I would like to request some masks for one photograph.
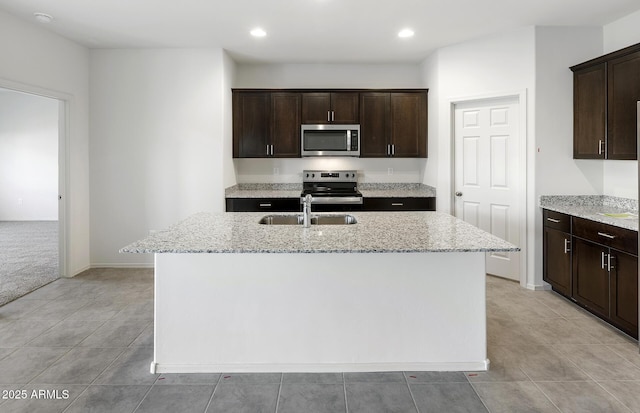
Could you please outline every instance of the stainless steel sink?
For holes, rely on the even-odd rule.
[[[317,216],[311,216],[311,224],[322,225],[349,225],[357,223],[357,221],[355,217],[351,215],[321,215]]]
[[[268,215],[261,218],[259,222],[260,224],[271,225],[299,225],[303,223],[303,216],[300,214],[296,215]]]
[[[351,215],[317,215],[311,216],[310,224],[314,225],[349,225],[357,223],[357,221],[355,217]],[[258,224],[271,225],[301,225],[303,222],[303,214],[297,214],[295,215],[268,215],[261,218]]]

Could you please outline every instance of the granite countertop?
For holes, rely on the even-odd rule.
[[[302,190],[302,184],[245,184],[235,185],[226,189],[225,194],[225,198],[295,198],[299,197]],[[427,185],[416,183],[361,183],[357,187],[364,197],[435,197],[436,193],[435,188]]]
[[[131,253],[377,253],[448,252],[519,251],[517,247],[456,218],[450,215],[437,212],[399,212],[391,214],[384,212],[363,212],[351,213],[359,222],[351,225],[313,225],[309,228],[304,228],[300,225],[264,225],[257,223],[265,213],[198,213],[173,226],[123,248],[120,252]],[[312,215],[336,215],[329,213]]]
[[[629,199],[608,196],[591,195],[587,196],[540,196],[540,207],[545,209],[570,215],[631,230],[638,231],[639,224],[638,217],[638,201]],[[628,213],[636,214],[635,218],[619,218],[603,215],[606,213],[611,214]]]

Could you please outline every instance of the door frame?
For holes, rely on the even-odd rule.
[[[452,98],[449,99],[450,145],[450,186],[449,190],[450,202],[450,213],[455,216],[455,190],[456,178],[455,169],[456,165],[455,154],[455,112],[457,104],[476,102],[480,103],[503,98],[516,98],[518,103],[519,128],[518,132],[520,141],[519,156],[518,162],[519,168],[519,192],[518,196],[519,220],[520,251],[519,274],[520,285],[526,288],[527,284],[528,253],[527,242],[527,224],[528,218],[527,197],[528,193],[527,176],[528,141],[527,126],[527,89],[516,91],[508,91]]]
[[[69,207],[67,199],[67,192],[70,180],[69,173],[69,159],[70,113],[70,102],[73,96],[66,93],[0,78],[0,88],[44,97],[54,99],[58,101],[58,195],[58,247],[59,251],[58,266],[59,277],[69,277],[68,271],[69,255],[70,250],[69,243],[69,228],[70,222],[69,215]]]

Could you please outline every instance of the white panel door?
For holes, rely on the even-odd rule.
[[[518,109],[518,97],[490,99],[455,104],[455,123],[454,127],[455,151],[455,212],[456,216],[480,228],[514,244],[519,246],[519,192],[525,188],[519,188],[519,167],[518,163],[520,150]],[[519,281],[519,253],[492,252],[487,254],[486,267],[487,273]]]

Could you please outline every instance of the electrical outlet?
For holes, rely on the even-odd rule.
[[[273,169],[273,174],[275,175],[279,175],[279,168],[275,167]]]
[[[393,168],[388,168],[388,175],[393,175]]]

